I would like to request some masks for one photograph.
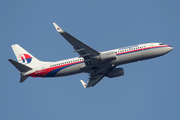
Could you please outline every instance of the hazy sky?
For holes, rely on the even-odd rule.
[[[0,120],[55,120],[59,119],[64,120],[79,120],[83,119],[88,120],[96,119],[107,120],[179,120],[180,116],[180,76],[179,72],[180,64],[180,6],[180,0],[112,0],[110,1],[104,0],[31,0],[3,0],[0,5],[0,38],[1,44],[0,51],[2,56],[0,60],[1,64],[0,83]],[[11,58],[17,60],[11,48],[11,44],[19,44],[29,52],[39,59],[45,61],[56,61],[79,56],[77,53],[73,53],[74,49],[54,28],[52,22],[56,22],[61,28],[91,47],[98,51],[104,51],[137,44],[152,42],[162,42],[173,46],[174,50],[167,54],[161,57],[149,60],[118,66],[124,68],[125,72],[125,76],[114,78],[105,78],[92,88],[84,89],[79,80],[88,81],[88,74],[79,74],[65,77],[51,78],[33,78],[29,77],[24,83],[19,83],[20,79],[19,73],[15,67],[10,64],[6,59]]]

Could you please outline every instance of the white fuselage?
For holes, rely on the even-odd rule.
[[[84,58],[80,57],[73,58],[59,61],[55,62],[48,62],[48,63],[37,67],[23,74],[25,75],[35,77],[52,77],[65,76],[80,73],[86,72],[89,73],[93,71],[96,69],[100,70],[103,69],[110,68],[113,66],[115,67],[119,65],[125,64],[142,60],[144,60],[157,57],[165,54],[169,52],[174,48],[169,45],[165,45],[161,43],[148,43],[146,44],[142,44],[130,46],[112,50],[109,51],[101,52],[101,54],[108,53],[115,53],[116,55],[116,59],[111,61],[102,61],[100,60],[95,62],[92,66],[90,65],[87,67],[85,64]]]

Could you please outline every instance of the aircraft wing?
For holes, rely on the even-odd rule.
[[[93,58],[99,55],[100,53],[87,45],[82,42],[74,37],[68,33],[64,31],[55,23],[52,24],[55,26],[55,27],[57,31],[58,32],[72,45],[75,50],[74,52],[76,52],[81,56],[79,57],[83,57],[85,60],[86,61],[90,61],[91,59],[92,58]]]
[[[82,80],[80,80],[84,88],[91,87],[92,87],[98,83],[104,76],[104,73],[103,75],[99,75],[91,76],[89,79],[88,83],[87,84]]]
[[[98,82],[102,80],[108,71],[112,69],[113,68],[109,69],[106,69],[92,72],[91,74],[90,72],[90,77],[88,83],[87,84],[82,80],[80,80],[84,88],[90,87],[94,87]]]
[[[80,56],[84,58],[84,61],[87,67],[81,69],[88,69],[88,66],[93,67],[89,65],[97,64],[97,62],[95,58],[97,58],[100,54],[99,52],[90,47],[74,37],[68,33],[64,31],[55,23],[53,23],[53,24],[57,31],[58,32],[72,45],[75,50],[74,52],[77,52]],[[82,80],[80,80],[82,84],[85,87],[83,88],[92,87],[98,83],[106,74],[109,70],[113,68],[112,66],[112,68],[100,70],[95,70],[91,73],[90,74],[89,72],[90,76],[89,80],[87,84]]]

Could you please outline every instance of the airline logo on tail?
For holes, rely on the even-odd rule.
[[[30,55],[26,54],[20,54],[19,57],[20,59],[17,61],[28,64],[29,63],[32,61],[32,57]]]

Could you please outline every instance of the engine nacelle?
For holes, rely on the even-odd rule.
[[[100,58],[101,61],[112,60],[110,61],[117,59],[115,52],[110,52],[106,53],[101,53]]]
[[[123,68],[116,68],[112,70],[107,73],[107,77],[111,78],[116,77],[118,77],[124,75],[124,71]]]

